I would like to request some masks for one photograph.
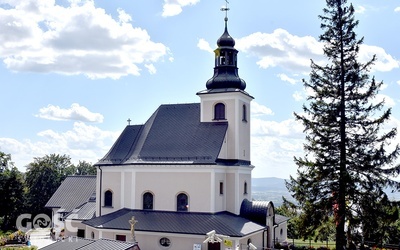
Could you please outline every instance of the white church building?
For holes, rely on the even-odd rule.
[[[272,202],[252,200],[252,169],[250,154],[250,104],[254,97],[245,91],[246,82],[238,76],[237,57],[234,40],[229,34],[225,17],[225,30],[217,42],[218,47],[215,51],[214,75],[206,83],[206,89],[197,92],[201,103],[161,105],[143,125],[128,125],[106,155],[97,164],[97,177],[68,177],[49,201],[46,206],[53,209],[53,213],[62,215],[65,225],[66,235],[96,240],[105,239],[124,241],[136,241],[142,250],[171,249],[175,250],[192,249],[262,249],[273,248],[275,241],[285,241],[287,236],[287,218],[276,216]],[[66,201],[65,197],[72,197],[70,191],[75,187],[77,193],[84,194],[80,202]]]

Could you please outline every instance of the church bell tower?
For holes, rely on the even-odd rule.
[[[228,32],[228,19],[226,14],[225,19],[225,28],[223,33],[217,41],[217,49],[214,50],[215,58],[214,74],[206,83],[206,89],[197,93],[201,100],[201,122],[228,122],[228,129],[225,142],[219,156],[220,159],[236,165],[250,165],[250,103],[253,97],[244,91],[246,87],[246,82],[238,76],[237,57],[238,51],[234,48],[235,41]],[[227,14],[228,8],[222,8]]]

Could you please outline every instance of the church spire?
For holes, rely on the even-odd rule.
[[[217,41],[218,48],[214,50],[215,56],[215,61],[214,74],[212,78],[207,81],[206,85],[207,89],[238,89],[243,90],[246,88],[246,84],[244,80],[240,78],[238,74],[237,61],[237,57],[238,51],[234,48],[235,44],[235,40],[231,37],[228,31],[228,19],[227,15],[229,8],[227,7],[228,1],[226,0],[226,4],[225,8],[221,8],[221,11],[225,11],[226,13],[224,21],[225,21],[225,28],[224,32],[221,36]]]

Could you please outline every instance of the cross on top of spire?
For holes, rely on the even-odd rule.
[[[228,4],[229,4],[228,0],[225,0],[226,4],[225,7],[221,8],[221,11],[225,11],[226,12],[225,21],[229,20],[228,19],[227,14],[228,16],[228,11],[231,9],[228,8]]]

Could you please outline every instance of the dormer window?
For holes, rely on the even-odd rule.
[[[222,103],[217,103],[214,107],[214,120],[223,120],[227,119],[225,117],[225,105]]]

